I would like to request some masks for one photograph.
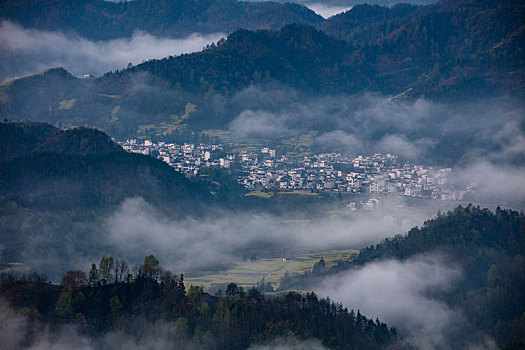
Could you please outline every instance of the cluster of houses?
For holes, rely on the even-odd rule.
[[[201,167],[215,167],[230,168],[230,166],[235,159],[235,153],[226,153],[221,145],[213,145],[201,144],[197,145],[186,143],[181,145],[179,144],[160,142],[153,142],[149,140],[139,141],[132,139],[120,144],[123,148],[129,152],[150,155],[162,160],[180,172],[185,173],[197,174]]]
[[[131,152],[153,155],[161,159],[180,172],[197,174],[201,167],[216,167],[231,168],[239,183],[251,190],[274,191],[285,191],[296,190],[318,192],[322,191],[379,194],[401,194],[408,197],[413,197],[444,200],[462,200],[468,189],[457,190],[447,182],[452,168],[441,168],[418,165],[400,161],[393,154],[349,157],[336,153],[315,154],[298,158],[290,158],[283,155],[277,156],[275,150],[266,147],[255,151],[241,150],[237,152],[226,152],[222,145],[192,144],[178,144],[159,142],[129,140],[120,145],[125,149]]]

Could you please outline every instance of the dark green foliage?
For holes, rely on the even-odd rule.
[[[117,152],[122,152],[122,148],[114,143],[106,134],[98,130],[89,128],[82,127],[69,129],[49,139],[44,143],[37,147],[36,152],[43,152],[67,154],[78,154],[82,155],[91,154],[107,154]]]
[[[376,5],[361,4],[355,6],[349,11],[331,17],[320,25],[320,29],[333,36],[346,40],[354,46],[358,47],[368,43],[373,43],[383,39],[407,23],[420,7],[404,3],[400,3],[390,7],[384,7]]]
[[[23,308],[33,311],[40,322],[54,331],[69,323],[77,324],[77,330],[90,338],[95,347],[109,345],[104,343],[104,334],[116,331],[137,342],[146,341],[150,336],[178,348],[247,349],[250,344],[270,341],[277,337],[296,337],[300,339],[320,339],[325,346],[335,349],[382,349],[396,344],[399,348],[408,348],[397,338],[395,330],[388,328],[386,324],[366,318],[358,312],[350,311],[327,299],[319,299],[314,293],[300,294],[291,292],[286,295],[268,298],[255,289],[247,291],[233,283],[229,284],[224,296],[214,297],[206,293],[199,287],[190,287],[187,293],[183,283],[183,277],[164,270],[159,280],[147,274],[138,273],[126,282],[95,286],[74,290],[70,287],[60,287],[40,281],[6,275],[1,275],[0,296],[7,299],[17,310]],[[31,343],[38,335],[40,330],[27,327],[26,342]]]
[[[1,163],[0,182],[4,187],[3,195],[12,193],[19,206],[46,208],[52,207],[60,209],[93,208],[101,209],[119,204],[125,198],[139,196],[154,204],[175,204],[181,201],[190,201],[194,203],[211,198],[209,192],[173,169],[163,162],[148,156],[128,153],[110,140],[108,136],[97,130],[86,128],[78,128],[62,131],[43,124],[1,123],[0,128],[1,133],[21,134],[25,137],[15,139],[14,144],[18,146],[18,158]],[[8,149],[12,138],[7,138],[0,141],[1,149]],[[13,158],[10,154],[6,154],[6,158]],[[20,154],[23,149],[25,154]]]
[[[84,156],[49,153],[40,153],[2,163],[3,170],[0,176],[0,180],[9,191],[17,195],[18,203],[25,206],[47,208],[51,207],[64,209],[97,207],[102,208],[118,204],[126,198],[139,196],[154,204],[175,203],[186,200],[195,203],[200,199],[204,200],[212,197],[209,193],[164,163],[148,156],[120,152],[106,155],[88,155]]]
[[[202,167],[199,171],[198,175],[193,180],[207,187],[216,197],[222,201],[229,202],[233,205],[239,203],[246,192],[246,189],[241,185],[240,185],[229,171],[225,169],[214,167]]]
[[[487,271],[491,263],[499,263],[507,257],[512,257],[525,252],[525,219],[523,215],[515,211],[497,209],[495,213],[487,209],[482,209],[470,205],[466,207],[457,207],[454,211],[427,221],[421,229],[416,227],[410,230],[406,236],[399,236],[385,241],[377,245],[362,249],[355,263],[361,265],[379,258],[396,258],[403,259],[418,253],[435,250],[443,251],[466,263],[465,267],[470,274],[480,271]]]
[[[247,86],[275,80],[297,88],[315,91],[357,91],[367,86],[362,76],[356,76],[356,67],[350,67],[349,51],[346,43],[332,38],[310,26],[293,24],[284,27],[278,31],[249,31],[244,29],[233,32],[225,42],[200,53],[158,60],[152,60],[120,73],[105,76],[110,81],[118,77],[128,79],[130,74],[146,72],[170,82],[172,87],[179,86],[186,90],[205,93],[210,90],[229,94]]]
[[[36,148],[44,143],[50,138],[59,134],[62,131],[46,123],[33,123],[29,122],[23,123],[6,123],[0,123],[0,161],[12,159],[24,154],[33,152]]]

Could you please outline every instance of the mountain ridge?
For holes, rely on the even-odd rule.
[[[322,18],[311,10],[301,5],[289,3],[281,4],[274,2],[244,2],[233,0],[205,1],[181,0],[176,1],[162,0],[151,1],[145,0],[114,2],[99,0],[46,0],[42,1],[28,0],[19,0],[15,2],[4,0],[0,2],[0,19],[11,20],[29,28],[73,33],[94,40],[105,40],[130,36],[137,31],[146,31],[153,35],[180,37],[196,32],[204,33],[223,32],[228,33],[240,27],[252,29],[277,29],[288,23],[302,22],[314,24],[321,22]]]
[[[442,2],[421,7],[398,5],[390,8],[362,5],[326,21],[321,29],[304,24],[289,24],[276,31],[238,29],[216,44],[210,45],[201,52],[151,60],[126,69],[109,72],[99,78],[75,79],[62,69],[50,70],[41,74],[4,83],[0,87],[0,118],[42,120],[61,126],[89,125],[102,129],[118,139],[133,138],[162,138],[176,142],[201,142],[205,131],[228,130],[230,123],[245,110],[258,109],[258,101],[240,105],[236,96],[241,92],[255,88],[271,90],[274,86],[310,98],[329,95],[379,94],[395,99],[426,99],[439,102],[460,102],[505,96],[520,98],[525,94],[525,63],[521,55],[525,40],[525,5],[517,1],[495,0],[477,2],[464,0]],[[369,14],[367,18],[360,18],[353,12]],[[332,28],[325,23],[335,23]]]

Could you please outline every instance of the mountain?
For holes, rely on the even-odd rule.
[[[292,91],[288,96],[307,101],[320,96],[378,93],[399,98],[415,98],[423,96],[433,100],[462,102],[503,95],[521,98],[525,90],[523,57],[525,5],[520,1],[498,0],[476,1],[462,0],[441,2],[425,6],[399,5],[389,8],[367,5],[356,6],[351,10],[317,24],[317,28],[302,24],[290,24],[278,30],[237,30],[216,45],[212,45],[201,52],[151,61],[93,79],[77,79],[61,68],[52,69],[27,77],[6,82],[0,86],[0,117],[12,119],[45,120],[60,126],[89,125],[99,128],[120,139],[134,137],[179,141],[214,141],[214,130],[226,131],[231,123],[242,111],[265,109],[264,101],[254,98],[247,102],[238,96],[245,91],[255,88],[270,91]],[[322,123],[312,126],[312,132],[321,132]],[[283,98],[283,104],[294,103]]]
[[[176,37],[185,36],[195,32],[204,33],[222,32],[229,33],[239,28],[256,29],[277,29],[288,23],[305,23],[314,24],[322,22],[322,18],[304,6],[290,3],[281,4],[274,2],[244,2],[233,0],[154,0],[141,0],[114,2],[101,0],[19,0],[15,1],[3,0],[0,3],[0,20],[9,20],[30,28],[74,34],[93,40],[105,40],[130,36],[137,31],[147,32],[153,35]]]
[[[195,203],[211,199],[209,192],[203,187],[189,180],[163,162],[152,157],[126,152],[106,135],[100,131],[88,128],[76,128],[62,131],[43,123],[0,123],[0,134],[20,135],[24,136],[19,138],[14,137],[2,138],[1,147],[4,155],[0,175],[0,181],[7,193],[12,193],[20,205],[32,207],[62,209],[89,208],[104,208],[108,205],[117,205],[126,197],[141,196],[152,203],[169,204],[187,208],[189,202]]]
[[[122,151],[121,147],[117,145],[105,134],[99,130],[83,127],[66,130],[47,140],[36,149],[37,152],[45,152],[67,154],[77,154],[81,155],[94,154],[108,154]]]
[[[304,89],[321,91],[360,90],[367,86],[368,78],[351,65],[344,63],[349,55],[344,41],[334,39],[310,26],[290,25],[279,31],[257,31],[239,30],[230,35],[228,40],[200,53],[156,60],[119,72],[109,73],[97,79],[77,79],[60,68],[48,70],[30,77],[8,81],[0,86],[1,105],[0,110],[2,117],[17,120],[23,115],[26,120],[45,120],[58,125],[69,126],[86,124],[100,128],[118,138],[148,136],[157,132],[168,137],[190,140],[196,130],[223,128],[234,116],[237,111],[227,105],[233,94],[253,84],[282,83]]]
[[[108,136],[98,130],[80,128],[63,131],[43,123],[0,123],[0,148],[2,156],[0,163],[0,238],[2,245],[0,264],[16,261],[27,261],[35,257],[33,249],[44,255],[49,254],[50,260],[36,263],[52,272],[58,261],[65,261],[79,252],[89,252],[98,245],[97,235],[101,233],[96,224],[102,220],[107,213],[114,210],[126,199],[139,197],[173,217],[199,216],[205,204],[211,207],[216,201],[206,185],[189,180],[162,161],[144,155],[128,153],[111,141]],[[59,258],[55,254],[57,249],[63,251]]]
[[[336,15],[321,23],[318,27],[325,32],[336,37],[350,42],[356,47],[375,42],[382,39],[407,24],[414,15],[416,15],[421,7],[404,3],[400,3],[390,7],[366,4],[361,4],[353,6],[351,10]]]
[[[485,1],[444,1],[420,9],[407,24],[387,36],[377,44],[365,49],[365,59],[372,61],[377,75],[382,77],[376,85],[379,89],[396,81],[401,77],[412,80],[410,87],[414,88],[414,93],[445,97],[454,95],[458,98],[467,98],[475,94],[487,95],[516,93],[522,97],[524,88],[525,64],[521,52],[525,42],[525,5],[519,1],[502,1],[489,0]]]
[[[460,280],[456,281],[452,291],[442,294],[436,293],[435,298],[457,310],[462,310],[472,327],[471,334],[482,332],[496,339],[498,345],[503,346],[525,342],[525,321],[523,317],[525,310],[525,292],[522,287],[525,282],[525,216],[515,211],[497,208],[494,212],[469,205],[465,207],[459,207],[445,214],[440,213],[434,218],[425,222],[422,228],[414,227],[405,235],[387,239],[381,243],[363,248],[355,260],[332,268],[322,270],[314,267],[314,273],[296,277],[289,277],[280,283],[283,290],[296,288],[305,289],[318,285],[321,279],[331,275],[360,268],[372,263],[393,259],[403,261],[427,254],[437,254],[443,256],[449,263],[458,265],[464,273]]]
[[[276,81],[296,88],[318,92],[357,91],[366,87],[366,77],[359,76],[357,67],[351,66],[351,52],[344,41],[337,40],[310,26],[294,24],[283,27],[280,31],[257,31],[239,30],[231,34],[226,41],[213,48],[197,54],[151,61],[122,72],[106,75],[107,80],[122,79],[138,73],[148,73],[168,81],[172,87],[180,86],[186,91],[196,91],[203,94],[209,90],[222,92],[229,94],[254,84],[259,84],[265,81]],[[339,66],[337,72],[334,66]]]
[[[154,215],[162,222],[167,220],[181,224],[181,231],[201,220],[223,220],[225,212],[230,211],[242,216],[269,214],[299,216],[300,209],[307,211],[317,205],[327,203],[331,200],[330,196],[319,196],[313,201],[301,196],[277,196],[273,199],[245,197],[246,189],[236,181],[234,176],[221,169],[213,168],[202,168],[198,174],[188,177],[176,171],[166,163],[150,156],[126,152],[101,131],[83,127],[62,130],[45,123],[27,122],[1,122],[0,130],[0,269],[4,269],[8,264],[18,262],[39,271],[55,276],[85,257],[93,256],[97,250],[104,251],[115,248],[108,237],[111,228],[107,219],[139,208],[141,213]],[[181,234],[175,230],[174,235]]]

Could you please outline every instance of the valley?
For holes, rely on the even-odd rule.
[[[357,255],[359,251],[355,249],[346,249],[305,253],[295,252],[291,256],[268,258],[262,257],[258,258],[255,256],[244,261],[236,263],[233,267],[225,271],[221,271],[216,273],[212,272],[198,275],[186,274],[184,277],[187,284],[199,286],[203,286],[205,290],[212,292],[216,291],[221,287],[223,291],[231,281],[235,281],[238,285],[248,289],[259,286],[257,284],[266,284],[262,287],[265,292],[270,292],[274,289],[277,290],[280,279],[287,273],[291,275],[299,274],[303,274],[311,271],[314,265],[322,258],[325,262],[327,268],[352,259]],[[270,282],[271,288],[267,286]]]
[[[93,349],[262,350],[525,350],[525,26],[525,2],[516,0],[412,0],[402,3],[344,0],[284,2],[221,0],[0,0],[0,346],[1,350]]]

